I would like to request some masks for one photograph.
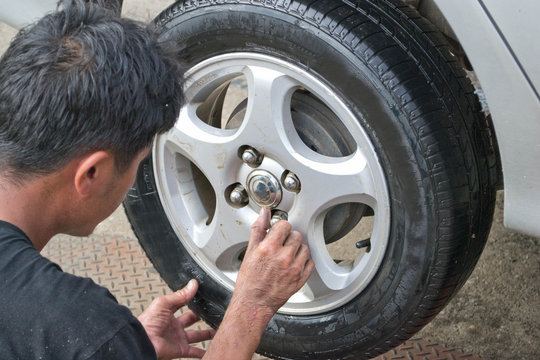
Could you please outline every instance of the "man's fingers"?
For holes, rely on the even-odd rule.
[[[310,252],[308,246],[303,243],[299,248],[296,254],[295,262],[303,269],[300,281],[302,285],[306,282],[315,267],[314,261],[310,259]]]
[[[198,316],[194,313],[190,311],[178,317],[178,320],[184,329],[194,324],[200,320]]]
[[[291,232],[292,225],[287,221],[281,220],[273,225],[268,233],[267,238],[268,241],[274,242],[278,245],[283,246],[286,241],[288,237]]]
[[[310,258],[310,252],[308,246],[305,244],[300,244],[300,245],[295,255],[295,259],[301,264],[305,264]]]
[[[301,281],[302,285],[305,283],[311,274],[315,267],[315,263],[310,259],[308,259],[304,268]]]
[[[301,234],[297,231],[291,231],[287,238],[286,239],[283,245],[284,247],[288,247],[292,253],[292,254],[296,255],[300,248],[302,244],[302,238]]]
[[[270,225],[270,212],[269,207],[263,206],[256,221],[253,224],[251,228],[250,237],[248,248],[248,252],[252,248],[258,245],[266,236],[266,232]]]
[[[193,347],[189,347],[188,350],[187,354],[182,354],[182,357],[191,358],[198,358],[198,359],[202,358],[205,354],[205,350],[195,347],[191,346]]]
[[[211,340],[214,336],[216,332],[215,330],[211,329],[206,329],[208,330],[187,331],[186,334],[189,345],[190,344],[196,343],[208,340]]]

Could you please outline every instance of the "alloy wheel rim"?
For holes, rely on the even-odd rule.
[[[372,280],[382,262],[388,241],[390,222],[389,198],[383,171],[369,138],[345,103],[322,81],[298,66],[274,57],[253,53],[232,53],[207,59],[186,72],[185,92],[186,102],[173,129],[155,139],[153,152],[154,172],[158,192],[166,214],[181,242],[201,268],[215,280],[231,291],[248,241],[250,228],[260,209],[261,201],[255,201],[249,186],[254,174],[278,181],[280,199],[271,205],[273,209],[286,212],[293,228],[301,233],[310,249],[316,268],[306,285],[280,309],[280,314],[305,315],[323,313],[343,305],[358,295]],[[326,156],[310,149],[301,138],[291,114],[291,100],[297,91],[307,92],[336,115],[327,121],[341,122],[335,126],[348,132],[353,151],[345,156]],[[361,204],[372,208],[373,220],[369,250],[356,256],[345,264],[339,263],[329,254],[324,235],[325,219],[331,210],[343,203]],[[212,126],[207,119],[201,119],[202,108],[225,84],[242,75],[247,81],[247,99],[242,118],[233,128]],[[262,155],[256,163],[247,163],[242,156],[249,147]],[[248,191],[249,199],[235,204],[230,201],[233,191]],[[289,187],[297,180],[301,187],[293,192]]]

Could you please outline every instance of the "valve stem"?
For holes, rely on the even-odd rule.
[[[358,249],[367,248],[365,247],[369,248],[371,246],[370,239],[367,239],[363,240],[356,242],[356,246]]]

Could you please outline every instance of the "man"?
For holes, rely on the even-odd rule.
[[[139,162],[148,155],[153,137],[171,128],[181,105],[181,75],[174,61],[156,41],[154,35],[130,20],[117,18],[94,5],[85,5],[81,1],[43,19],[18,34],[0,62],[0,359],[131,359],[191,357],[214,359],[250,359],[270,318],[305,282],[314,266],[299,233],[291,230],[290,223],[281,220],[268,232],[270,211],[264,207],[253,226],[248,247],[230,304],[218,331],[187,331],[183,329],[198,320],[192,312],[175,319],[174,312],[192,299],[198,288],[194,279],[182,290],[156,299],[138,320],[105,289],[86,279],[63,273],[60,268],[38,254],[52,236],[59,233],[86,236],[119,205],[134,180]],[[215,336],[206,354],[190,344],[210,339]]]

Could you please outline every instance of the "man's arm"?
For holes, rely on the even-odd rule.
[[[291,225],[285,221],[281,221],[274,225],[267,235],[270,219],[270,212],[268,208],[263,208],[259,217],[252,227],[249,245],[237,278],[234,292],[230,303],[223,320],[206,354],[203,359],[232,359],[237,360],[250,359],[258,346],[262,335],[268,323],[277,310],[297,291],[303,286],[315,266],[309,255],[309,251],[306,245],[302,244],[302,237],[297,231],[291,231]]]

